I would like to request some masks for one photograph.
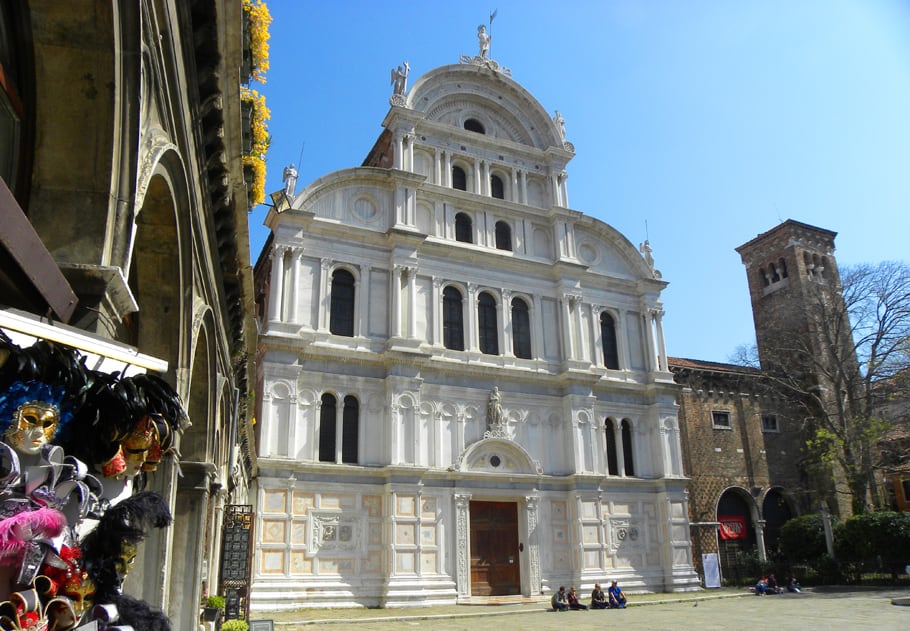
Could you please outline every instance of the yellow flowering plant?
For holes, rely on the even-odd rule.
[[[253,176],[250,202],[253,206],[262,203],[265,198],[265,184],[266,174],[265,155],[268,149],[271,139],[268,133],[267,122],[270,118],[270,111],[265,103],[265,97],[256,91],[245,87],[241,87],[241,101],[251,105],[252,109],[251,124],[252,140],[250,152],[243,156],[243,166],[251,168]]]
[[[270,36],[268,28],[272,20],[269,10],[263,0],[243,0],[243,10],[248,15],[250,39],[250,44],[252,59],[251,78],[260,83],[265,83],[265,74],[269,68],[269,47],[268,40]]]

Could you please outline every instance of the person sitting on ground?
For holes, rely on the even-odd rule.
[[[791,576],[787,582],[787,590],[792,593],[801,593],[801,587],[799,583],[795,577]]]
[[[615,580],[611,582],[611,587],[608,589],[609,603],[610,608],[626,608],[627,603],[627,599]]]
[[[754,587],[754,594],[761,596],[765,595],[768,591],[768,577],[761,577]]]
[[[777,583],[775,575],[773,574],[769,574],[767,582],[769,594],[780,594],[782,590]]]
[[[599,583],[594,585],[591,596],[591,609],[608,609],[608,603],[600,584]]]
[[[551,606],[556,611],[564,611],[568,610],[568,605],[566,592],[564,586],[560,586],[559,590],[555,593],[551,599]]]
[[[573,585],[569,591],[567,596],[568,604],[569,608],[575,610],[586,610],[589,608],[580,602],[578,598],[576,589]]]

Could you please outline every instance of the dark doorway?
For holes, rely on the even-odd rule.
[[[504,595],[520,595],[520,574],[517,502],[494,502],[472,501],[470,505],[471,570],[471,594],[475,596]]]

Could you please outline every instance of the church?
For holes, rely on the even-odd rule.
[[[639,249],[611,226],[568,205],[567,168],[575,153],[558,112],[553,115],[489,56],[489,37],[479,28],[479,53],[429,71],[408,88],[408,64],[393,71],[393,92],[380,135],[361,166],[326,174],[297,192],[292,170],[265,221],[271,233],[254,271],[260,333],[257,384],[258,474],[249,493],[256,514],[251,609],[451,604],[491,595],[538,596],[572,583],[582,589],[615,579],[630,591],[685,591],[699,588],[693,563],[677,404],[678,387],[668,364],[661,323],[663,282],[645,242]]]

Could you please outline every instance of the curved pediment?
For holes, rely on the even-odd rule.
[[[465,472],[499,474],[521,474],[540,475],[544,472],[539,462],[533,459],[525,449],[516,443],[505,439],[495,438],[487,438],[474,443],[466,448],[451,469]]]
[[[450,65],[435,69],[422,76],[414,85],[407,97],[407,108],[424,113],[425,119],[463,128],[465,120],[474,119],[482,124],[486,135],[545,150],[551,147],[564,147],[561,133],[548,113],[532,95],[512,79],[482,66],[470,65]]]
[[[610,225],[590,217],[585,217],[585,221],[576,224],[575,233],[577,258],[593,272],[616,277],[631,279],[660,280],[660,273],[653,269],[653,261],[649,263],[638,249],[624,236]]]

